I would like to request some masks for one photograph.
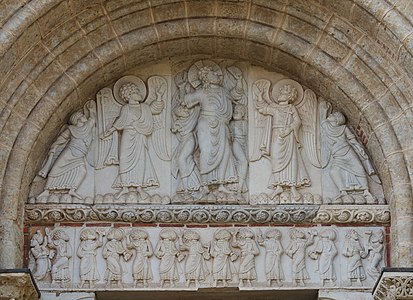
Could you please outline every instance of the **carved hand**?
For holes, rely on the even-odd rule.
[[[116,129],[113,127],[111,127],[111,128],[102,134],[101,139],[105,139],[109,137],[109,136],[113,134],[113,133]]]

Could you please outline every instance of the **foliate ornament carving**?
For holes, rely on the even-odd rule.
[[[376,205],[368,206],[356,205],[348,206],[344,207],[340,205],[321,205],[313,221],[315,223],[332,224],[336,223],[340,223],[379,224],[390,224],[390,208],[386,205]]]
[[[413,274],[411,270],[407,270],[399,269],[394,271],[390,269],[389,271],[384,271],[373,292],[373,300],[380,300],[384,299],[386,300],[409,299],[413,299]]]

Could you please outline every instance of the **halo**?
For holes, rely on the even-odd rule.
[[[201,60],[196,62],[189,68],[188,73],[188,80],[193,87],[196,88],[200,85],[201,85],[201,81],[198,74],[199,70],[204,67],[210,67],[213,71],[217,72],[219,76],[222,76],[222,70],[219,66],[219,65],[214,62],[210,60]]]
[[[297,94],[297,99],[292,103],[298,103],[302,100],[303,96],[303,89],[302,85],[295,81],[291,79],[282,79],[275,83],[272,88],[271,95],[274,102],[278,103],[278,97],[280,92],[280,88],[286,85],[290,85],[294,87],[297,91],[298,95]]]
[[[134,83],[142,93],[143,94],[143,98],[146,98],[147,92],[146,86],[142,79],[136,76],[131,75],[127,75],[119,79],[114,85],[113,89],[114,97],[118,103],[122,104],[123,105],[127,103],[123,100],[123,99],[120,93],[120,88],[125,84],[131,82],[129,83]]]

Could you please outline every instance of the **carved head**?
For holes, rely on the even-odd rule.
[[[77,111],[71,115],[70,120],[69,119],[70,124],[75,125],[80,125],[86,122],[87,120],[86,116],[80,111]]]
[[[61,229],[57,229],[52,232],[51,237],[52,240],[60,240],[69,241],[69,236]]]
[[[130,82],[123,84],[120,89],[119,92],[123,100],[128,103],[138,103],[143,101],[144,97],[143,92],[141,92],[136,84],[131,82]]]
[[[89,228],[85,228],[87,229],[82,230],[80,234],[80,240],[83,241],[89,240],[93,240],[97,239],[96,233],[91,229]]]
[[[338,112],[333,112],[333,113],[329,115],[328,120],[335,122],[337,125],[338,126],[344,125],[346,121],[345,117],[342,113],[337,111]]]
[[[278,102],[285,102],[290,103],[296,100],[298,96],[298,92],[296,88],[288,83],[280,88],[280,92],[278,98]]]
[[[280,240],[281,238],[281,232],[279,230],[271,228],[270,228],[266,230],[265,235],[266,238],[270,239],[275,238],[273,239]]]
[[[201,68],[200,67],[198,74],[199,78],[201,81],[204,87],[206,87],[210,85],[211,84],[220,84],[221,80],[221,76],[219,72],[215,71],[210,67],[209,66],[205,66]]]
[[[183,238],[186,240],[198,240],[200,239],[200,235],[196,232],[191,230],[188,230],[184,232]]]
[[[215,239],[218,240],[229,240],[231,237],[231,235],[229,231],[225,229],[221,229],[215,233]]]
[[[139,229],[134,229],[130,234],[130,239],[133,240],[146,240],[148,238],[148,234],[144,231]]]
[[[322,238],[326,238],[332,241],[336,239],[336,234],[334,230],[330,229],[327,229],[323,230],[320,234],[320,235]]]
[[[108,240],[112,240],[121,241],[123,239],[124,235],[123,230],[119,228],[114,228],[108,233],[107,238]]]
[[[31,247],[36,247],[34,246],[40,245],[42,244],[44,239],[43,236],[39,230],[37,230],[35,234],[33,236],[31,240]]]
[[[305,233],[301,230],[296,228],[292,228],[289,232],[289,235],[292,240],[299,239],[305,239],[306,237]]]
[[[245,228],[242,228],[239,233],[239,237],[245,239],[245,238],[249,238],[252,239],[254,237],[254,233],[249,229]]]
[[[348,230],[345,237],[347,238],[345,239],[349,239],[354,240],[356,241],[359,240],[359,236],[357,232],[358,231],[353,230],[355,229],[352,229]]]
[[[160,234],[161,239],[165,240],[169,240],[174,241],[177,239],[177,234],[171,229],[166,228],[161,231]]]

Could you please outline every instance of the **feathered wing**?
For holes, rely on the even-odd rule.
[[[269,92],[270,90],[271,82],[264,79],[255,81],[252,88],[253,97],[254,113],[254,117],[253,122],[250,122],[250,132],[253,132],[250,139],[253,141],[250,144],[250,160],[255,161],[259,160],[263,156],[269,156],[270,154],[271,137],[272,117],[268,115],[261,114],[258,110],[259,108],[263,108],[271,104],[270,96]]]
[[[314,92],[310,89],[306,89],[304,93],[303,99],[298,103],[296,105],[301,121],[301,128],[299,138],[302,145],[306,152],[308,158],[312,165],[319,168],[321,167],[320,158],[320,123],[318,111],[318,103],[317,98]]]
[[[119,164],[118,148],[119,142],[119,135],[117,131],[113,132],[113,134],[107,138],[101,139],[104,133],[110,128],[111,128],[117,117],[119,116],[122,105],[115,100],[111,88],[104,88],[97,93],[97,100],[96,133],[94,136],[95,147],[95,151],[89,151],[89,153],[94,152],[95,169],[101,169],[107,166]]]
[[[153,76],[148,79],[148,96],[145,102],[149,105],[158,98],[157,93],[162,95],[162,100],[165,106],[160,114],[155,114],[153,120],[154,118],[154,130],[152,134],[150,139],[153,147],[158,157],[162,160],[167,161],[171,159],[171,154],[170,143],[167,142],[167,133],[169,132],[169,128],[167,128],[166,118],[167,114],[167,91],[168,87],[166,79],[160,76]]]

